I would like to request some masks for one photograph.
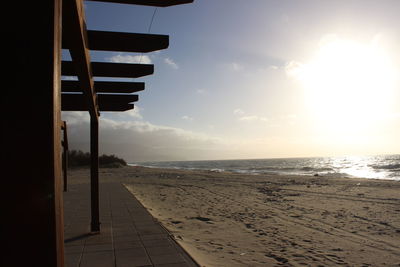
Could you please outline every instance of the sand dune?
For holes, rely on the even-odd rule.
[[[122,179],[127,187],[174,236],[182,246],[186,249],[204,266],[400,266],[400,182],[358,179],[316,177],[274,176],[257,176],[201,171],[187,171],[132,167],[115,170],[102,170],[101,179]]]

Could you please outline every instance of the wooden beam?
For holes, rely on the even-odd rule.
[[[124,111],[128,110],[133,109],[133,105],[129,104],[129,103],[138,101],[138,96],[130,94],[126,95],[119,95],[99,94],[98,97],[99,107],[100,111]],[[84,96],[81,94],[62,94],[62,111],[87,111],[88,108],[84,100]]]
[[[99,114],[93,80],[90,59],[90,55],[88,47],[88,43],[85,18],[83,4],[83,0],[69,0],[67,1],[63,1],[63,39],[66,39],[70,46],[69,48],[74,67],[75,73],[79,80],[85,96],[85,100],[87,103],[89,112],[97,117]]]
[[[133,104],[109,103],[104,103],[106,104],[101,104],[100,103],[99,108],[101,112],[121,112],[129,110],[134,109],[134,105]],[[87,111],[87,108],[84,104],[80,103],[64,103],[62,106],[62,110],[65,111]]]
[[[94,85],[98,93],[131,93],[138,92],[144,90],[145,86],[145,82],[120,82],[98,81],[94,81]],[[83,92],[78,81],[64,80],[61,82],[62,92]]]
[[[132,78],[136,78],[144,76],[154,74],[154,65],[150,64],[142,64],[120,63],[98,62],[92,62],[92,68],[93,76],[102,77],[109,77]],[[71,61],[62,61],[62,75],[69,76],[77,76],[77,72],[74,65]]]
[[[98,94],[98,100],[99,104],[114,103],[129,103],[138,101],[138,95],[130,94]],[[63,92],[62,97],[62,103],[75,102],[84,104],[85,102],[84,95],[82,94],[64,94]]]
[[[192,3],[194,1],[192,0],[89,0],[91,1],[108,2],[112,3],[129,4],[144,5],[148,6],[165,7],[176,5]]]
[[[169,36],[167,35],[145,34],[133,33],[113,32],[101,31],[87,30],[88,42],[88,46],[90,50],[114,51],[127,52],[138,52],[145,53],[168,48],[169,44]],[[64,39],[63,44],[63,49],[69,49],[71,46],[69,39]]]

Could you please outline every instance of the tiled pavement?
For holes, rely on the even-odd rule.
[[[65,252],[65,267],[75,266],[84,267],[90,266],[99,267],[131,267],[135,266],[186,267],[198,266],[184,250],[173,240],[169,234],[149,213],[133,195],[119,182],[113,183],[100,183],[100,210],[101,234],[90,235],[90,184],[70,185],[68,191],[64,193]]]

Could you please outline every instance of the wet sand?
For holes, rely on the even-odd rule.
[[[119,169],[100,169],[100,181],[105,181],[118,179],[124,182],[128,188],[142,203],[171,233],[180,244],[203,266],[400,266],[400,182],[364,179],[292,176],[256,175],[161,169],[152,169],[140,167],[128,167]],[[71,172],[71,183],[86,181],[85,170],[76,170]]]

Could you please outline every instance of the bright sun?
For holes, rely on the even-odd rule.
[[[353,133],[365,130],[373,124],[380,116],[386,112],[393,93],[396,75],[394,67],[384,48],[376,41],[364,43],[332,37],[323,41],[315,55],[308,64],[301,65],[296,71],[296,76],[304,86],[307,104],[313,114],[325,128],[346,130]]]

